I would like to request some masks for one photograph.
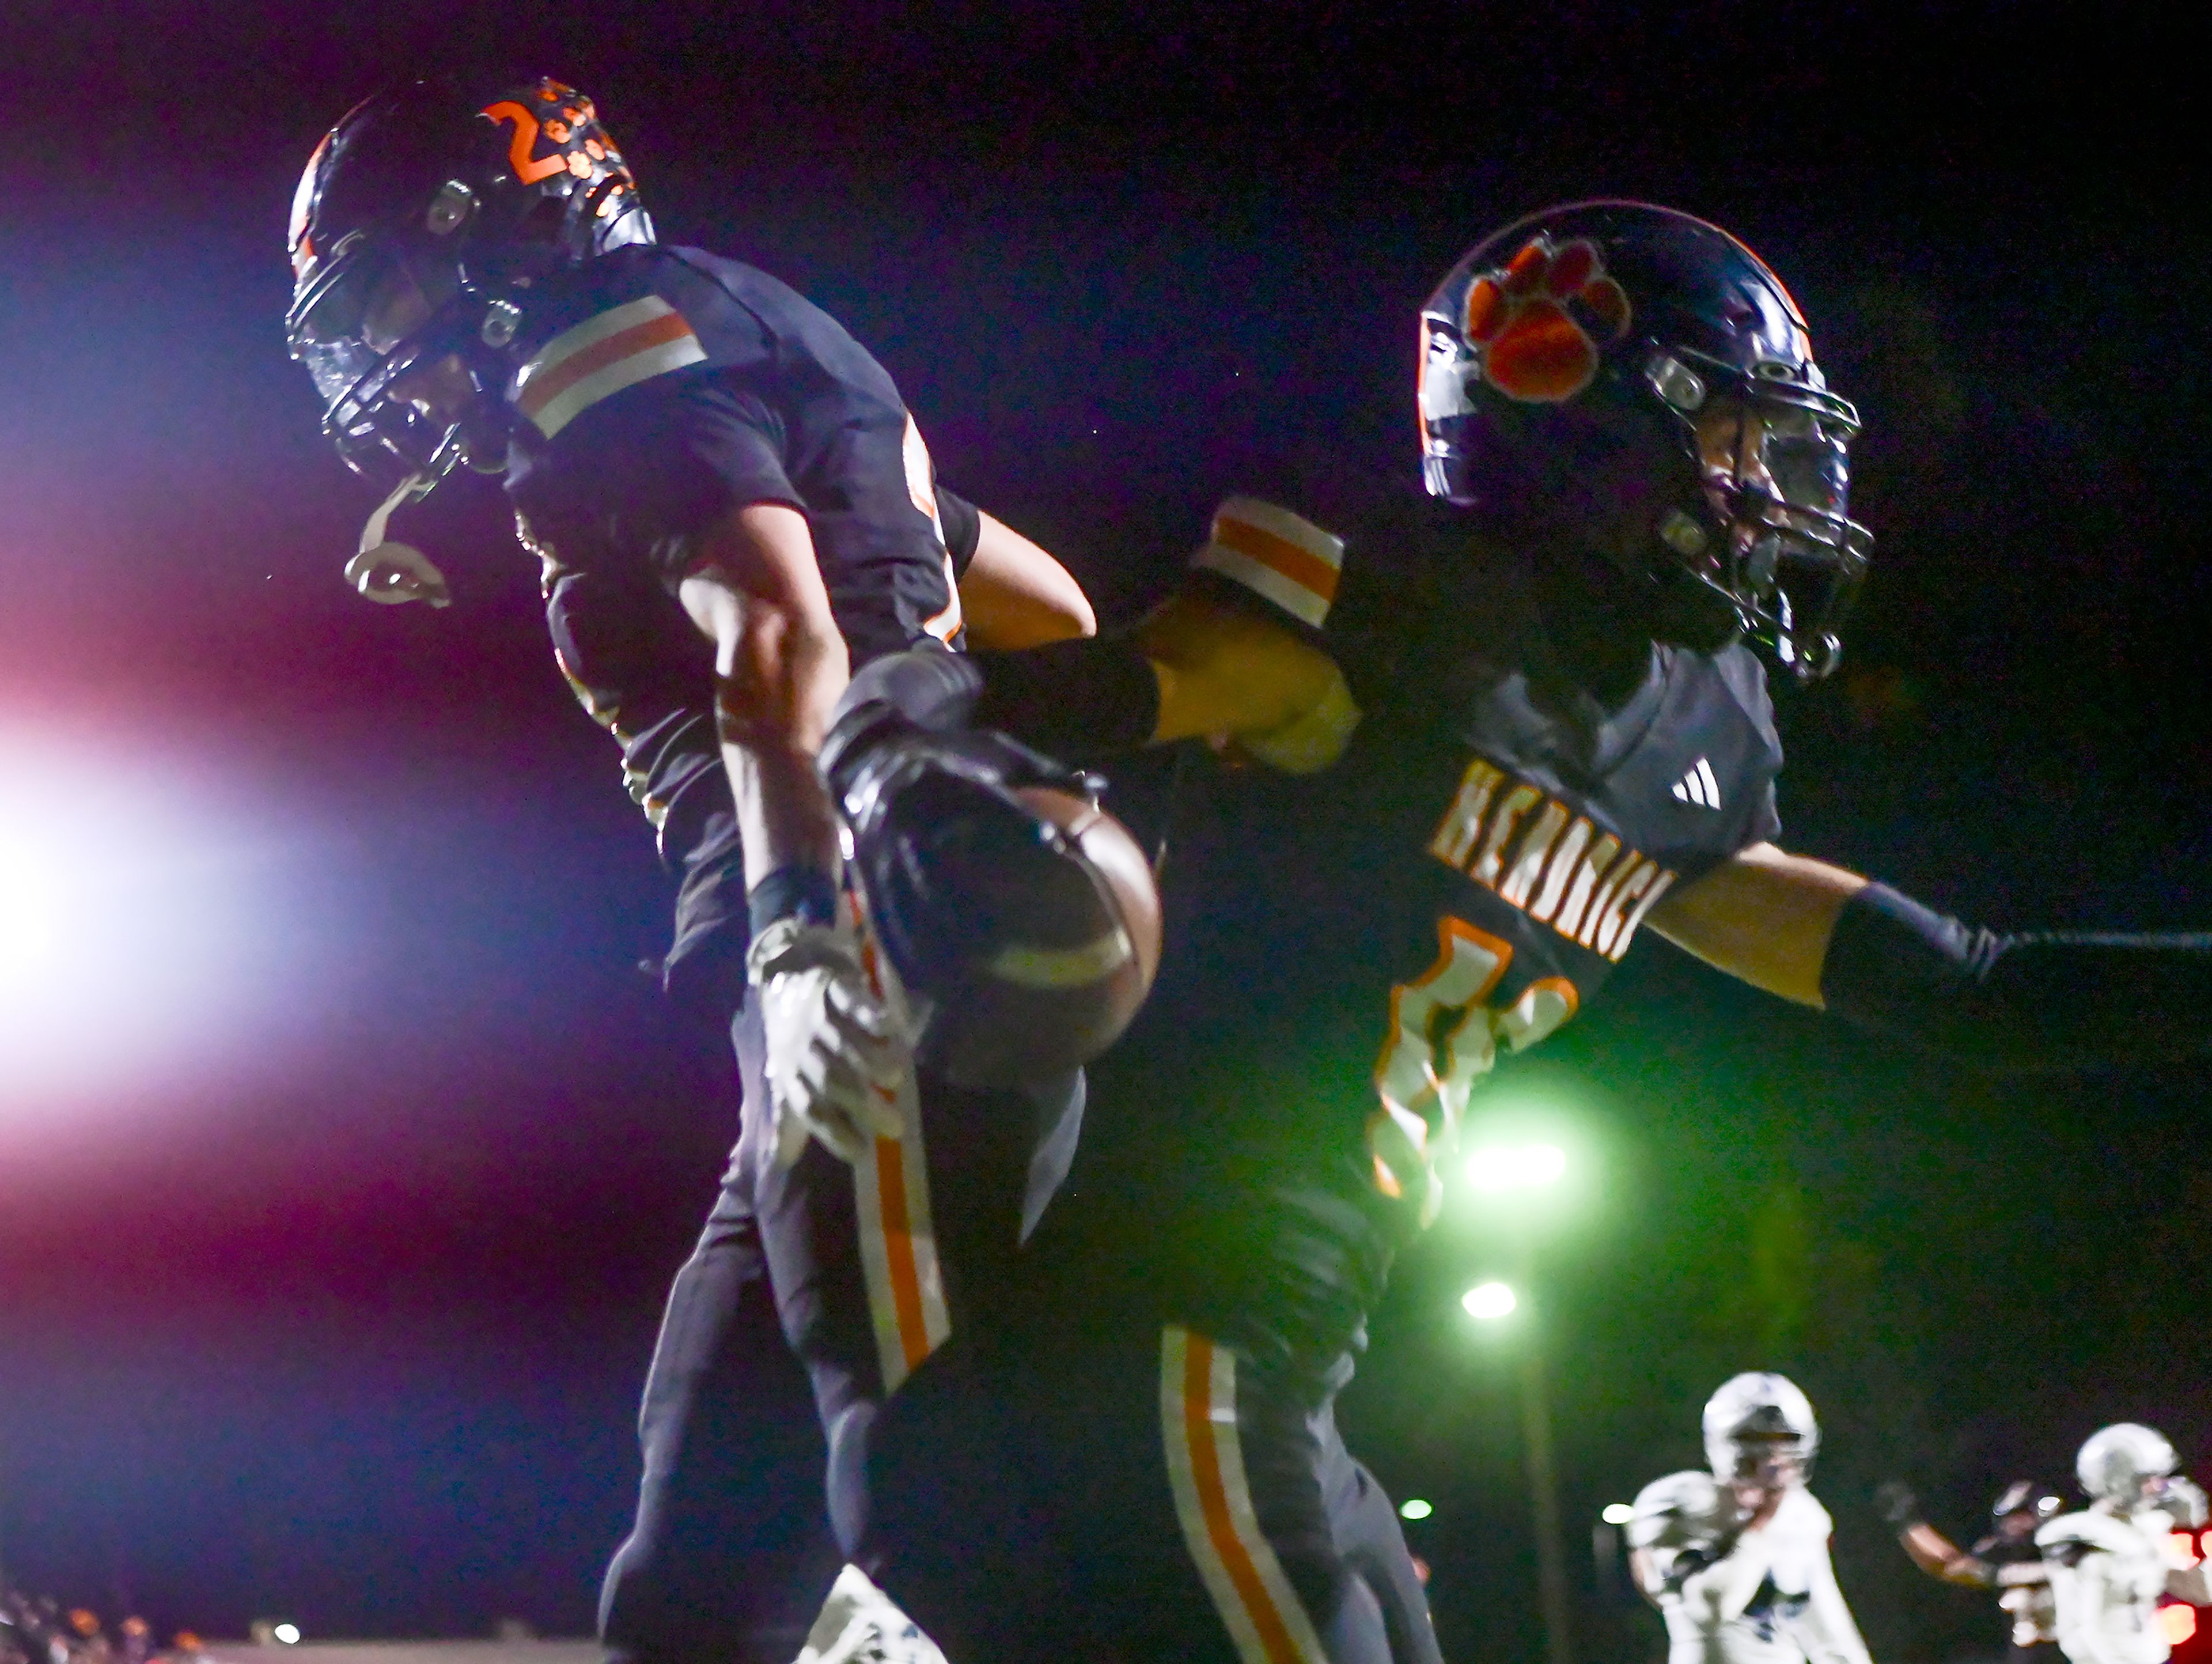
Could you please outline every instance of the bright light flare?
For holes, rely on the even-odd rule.
[[[63,905],[63,887],[56,862],[31,844],[13,841],[0,844],[0,985],[33,976],[55,949]]]
[[[1569,1164],[1565,1150],[1559,1145],[1546,1141],[1510,1144],[1501,1143],[1478,1147],[1469,1155],[1463,1169],[1466,1183],[1475,1192],[1493,1194],[1518,1191],[1547,1189],[1564,1179]]]
[[[1601,1511],[1601,1518],[1605,1523],[1617,1527],[1625,1526],[1632,1522],[1634,1517],[1633,1505],[1623,1502],[1615,1502],[1606,1505]]]
[[[1482,1321],[1492,1321],[1509,1316],[1516,1309],[1519,1303],[1515,1291],[1506,1283],[1493,1281],[1480,1284],[1468,1290],[1462,1299],[1462,1305],[1471,1317]]]
[[[296,1624],[288,1622],[282,1622],[274,1625],[270,1632],[276,1642],[291,1646],[299,1643],[301,1639],[301,1631]]]
[[[134,753],[88,729],[57,751],[21,741],[0,726],[0,1163],[9,1163],[59,1129],[76,1144],[94,1123],[86,1112],[133,1118],[185,1099],[210,1082],[210,1068],[261,1070],[276,1056],[275,1039],[301,1034],[311,1014],[337,1009],[332,988],[353,980],[360,957],[333,951],[331,923],[304,904],[303,888],[344,852],[302,820],[276,783],[230,772],[210,756],[183,763]]]
[[[1399,1510],[1401,1518],[1410,1522],[1429,1519],[1434,1511],[1431,1504],[1426,1500],[1417,1498],[1410,1498],[1401,1504]]]
[[[2164,1606],[2159,1609],[2159,1616],[2169,1646],[2178,1646],[2193,1637],[2197,1629],[2196,1608],[2184,1602]]]

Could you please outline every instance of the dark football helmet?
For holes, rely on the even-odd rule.
[[[474,92],[453,82],[414,82],[370,97],[345,116],[312,153],[294,199],[289,240],[295,290],[286,323],[290,355],[306,367],[325,403],[323,428],[356,471],[416,480],[424,488],[465,460],[491,471],[502,466],[507,422],[504,397],[526,290],[538,277],[615,247],[654,239],[632,177],[588,98],[551,79],[505,82]],[[408,397],[434,366],[441,376],[438,398]]]
[[[2063,1507],[2062,1498],[2036,1481],[2022,1479],[2013,1482],[1996,1499],[1990,1509],[1992,1520],[2000,1522],[2014,1514],[2030,1514],[2038,1523],[2055,1516]]]
[[[1747,633],[1803,680],[1826,674],[1840,655],[1839,628],[1867,566],[1871,535],[1847,516],[1849,447],[1860,425],[1852,405],[1826,389],[1798,308],[1773,271],[1732,235],[1686,214],[1637,202],[1600,200],[1550,208],[1486,236],[1443,279],[1422,311],[1419,401],[1427,491],[1483,515],[1510,537],[1569,538],[1601,558],[1665,619],[1705,621],[1687,636]]]

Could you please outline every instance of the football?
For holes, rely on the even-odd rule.
[[[1012,793],[1036,817],[1036,859],[1017,853],[967,874],[963,887],[979,925],[957,983],[936,999],[922,1048],[929,1064],[962,1084],[996,1087],[1042,1079],[1090,1062],[1119,1038],[1142,1005],[1157,973],[1161,948],[1161,905],[1150,864],[1135,838],[1116,818],[1082,795],[1053,787],[1031,784]]]

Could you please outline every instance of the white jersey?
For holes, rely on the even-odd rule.
[[[1649,1549],[1658,1602],[1670,1637],[1669,1664],[1869,1664],[1869,1654],[1837,1584],[1829,1552],[1832,1519],[1809,1491],[1799,1484],[1786,1490],[1772,1517],[1763,1527],[1687,1543],[1662,1539]]]
[[[2059,1646],[2072,1664],[2162,1664],[2172,1650],[2158,1608],[2161,1597],[2170,1594],[2198,1605],[2212,1604],[2212,1562],[2181,1570],[2167,1551],[2174,1521],[2164,1512],[2152,1509],[2130,1518],[2097,1507],[2050,1521],[2038,1531],[2036,1540],[2049,1566]]]

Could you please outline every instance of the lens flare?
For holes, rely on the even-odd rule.
[[[1462,1305],[1470,1316],[1479,1320],[1490,1321],[1507,1317],[1517,1308],[1518,1301],[1516,1293],[1509,1285],[1499,1282],[1488,1282],[1472,1288],[1462,1296]]]
[[[55,951],[63,904],[62,882],[54,864],[44,853],[24,843],[0,844],[0,986],[32,978]]]
[[[1462,1170],[1468,1186],[1477,1192],[1492,1194],[1515,1191],[1546,1189],[1558,1183],[1566,1173],[1568,1163],[1565,1149],[1554,1143],[1538,1142],[1516,1144],[1495,1144],[1478,1147],[1470,1155]]]

